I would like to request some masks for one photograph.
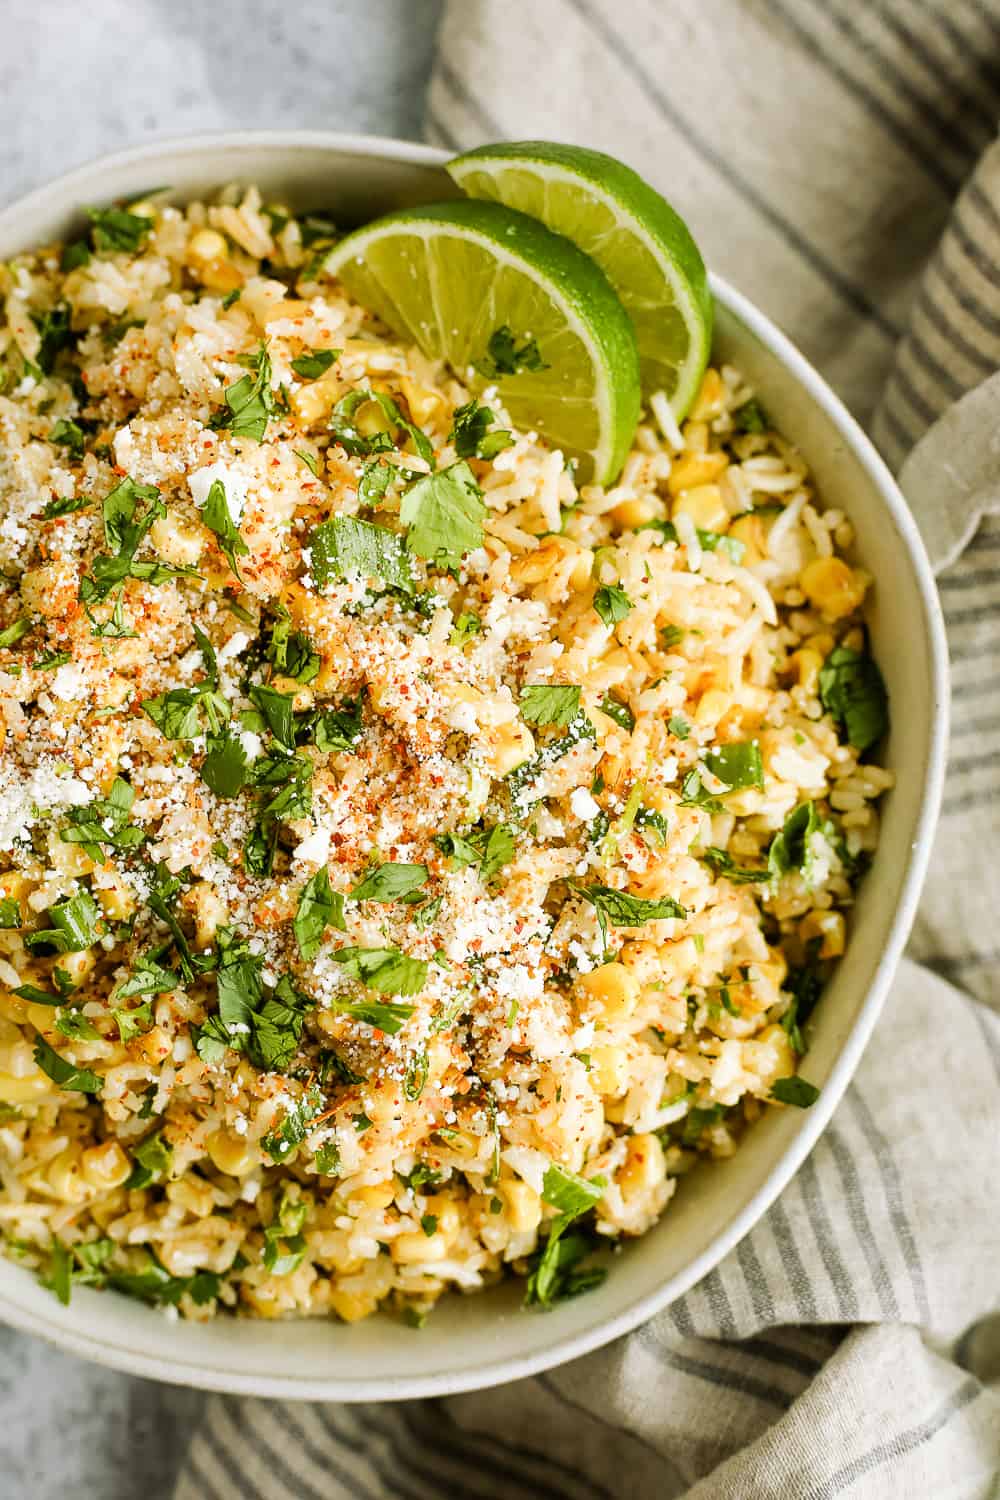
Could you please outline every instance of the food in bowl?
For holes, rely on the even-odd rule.
[[[796,1071],[809,1011],[845,940],[844,914],[877,836],[876,803],[892,776],[865,757],[885,726],[885,699],[860,611],[870,579],[843,555],[853,539],[843,515],[822,509],[803,464],[733,368],[707,369],[683,426],[654,394],[615,483],[579,486],[562,453],[509,423],[497,401],[399,339],[322,272],[331,226],[264,205],[254,192],[183,210],[146,203],[95,213],[87,240],[19,256],[0,270],[3,457],[0,874],[0,1216],[7,1250],[68,1298],[74,1283],[107,1286],[201,1319],[219,1312],[360,1318],[387,1304],[417,1322],[445,1289],[475,1290],[513,1269],[540,1306],[585,1289],[604,1273],[593,1247],[648,1230],[698,1157],[726,1157],[767,1103],[808,1106],[816,1092]],[[506,330],[530,363],[530,329]]]

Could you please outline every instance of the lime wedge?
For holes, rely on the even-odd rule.
[[[633,326],[602,271],[572,243],[531,218],[497,204],[458,200],[390,214],[345,237],[330,253],[325,264],[353,296],[432,357],[442,357],[475,392],[494,386],[516,427],[535,430],[578,463],[578,481],[608,483],[618,474],[632,441],[640,409],[639,363]]]
[[[696,396],[709,355],[712,329],[712,302],[703,260],[683,220],[653,188],[623,163],[598,151],[544,142],[528,141],[483,146],[450,161],[446,169],[464,192],[474,199],[500,202],[537,218],[578,245],[600,265],[633,320],[640,352],[643,393],[665,391],[679,420]]]

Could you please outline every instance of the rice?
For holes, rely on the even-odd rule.
[[[598,1279],[552,1253],[572,1217],[583,1250],[649,1230],[698,1156],[726,1158],[774,1093],[794,1103],[803,1026],[827,967],[844,950],[846,909],[877,836],[876,803],[893,776],[860,756],[825,707],[818,672],[837,644],[863,655],[866,575],[839,555],[853,534],[839,511],[823,514],[800,458],[772,429],[743,421],[752,394],[736,370],[710,371],[682,428],[661,392],[615,487],[585,486],[534,433],[516,433],[487,460],[462,432],[472,395],[446,369],[399,342],[320,271],[330,228],[228,189],[214,205],[131,208],[89,247],[47,247],[0,268],[0,629],[0,1222],[6,1251],[68,1298],[74,1281],[106,1286],[199,1319],[215,1315],[364,1317],[383,1305],[418,1321],[446,1289],[474,1291],[513,1271],[543,1305]],[[467,473],[484,512],[447,568],[428,561],[399,516],[431,470],[447,487]],[[399,571],[329,557],[333,517],[375,521]],[[511,428],[494,392],[483,435]],[[713,479],[684,482],[685,464],[708,463]]]

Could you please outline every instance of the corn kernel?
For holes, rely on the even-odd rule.
[[[131,1163],[126,1153],[116,1141],[110,1140],[84,1150],[80,1159],[80,1172],[85,1182],[92,1188],[110,1190],[120,1186],[131,1174]]]
[[[92,950],[84,950],[59,956],[58,968],[68,976],[74,986],[78,988],[96,967],[96,957]]]
[[[377,1300],[374,1295],[364,1294],[333,1288],[329,1294],[330,1305],[341,1320],[347,1323],[356,1322],[372,1314],[377,1306]]]
[[[616,1182],[625,1200],[644,1195],[659,1184],[665,1176],[665,1160],[661,1143],[655,1134],[634,1134],[628,1138],[626,1161],[617,1174]]]
[[[0,1071],[0,1101],[9,1104],[26,1104],[35,1102],[41,1097],[53,1090],[54,1086],[48,1078],[40,1071],[21,1077],[16,1077],[6,1072]]]
[[[807,637],[804,643],[804,647],[814,651],[824,660],[834,650],[835,642],[833,635],[827,632],[820,632]]]
[[[721,451],[694,453],[690,452],[682,454],[674,463],[667,481],[667,487],[670,494],[676,497],[685,489],[707,485],[718,479],[728,467],[729,460],[727,455]]]
[[[625,1019],[634,1012],[639,996],[640,988],[638,980],[622,964],[613,962],[601,966],[578,979],[578,986],[586,998],[599,1004],[606,1020],[613,1021]]]
[[[177,566],[192,566],[197,564],[201,556],[204,543],[204,531],[200,524],[182,522],[177,517],[157,519],[153,524],[150,534],[156,553],[166,561]]]
[[[131,1055],[137,1059],[153,1064],[162,1063],[171,1052],[171,1040],[166,1030],[160,1026],[154,1026],[151,1030],[139,1037],[133,1039],[128,1045]]]
[[[731,522],[727,534],[740,541],[746,549],[742,559],[743,565],[750,566],[763,560],[767,550],[767,530],[761,517],[751,512],[740,516]]]
[[[792,1076],[796,1070],[796,1058],[788,1035],[778,1022],[764,1028],[755,1038],[743,1043],[743,1065],[757,1074],[759,1082],[753,1091],[766,1098],[769,1094],[776,1078]]]
[[[865,575],[855,572],[840,558],[832,556],[814,559],[807,564],[800,575],[800,586],[810,603],[828,619],[835,620],[848,615],[861,605],[867,584]]]
[[[45,1174],[48,1185],[59,1198],[70,1203],[82,1203],[88,1195],[89,1189],[81,1174],[81,1150],[78,1144],[74,1142],[62,1149],[48,1164]]]
[[[427,1197],[424,1212],[433,1215],[437,1220],[437,1234],[441,1235],[449,1245],[458,1235],[461,1228],[461,1216],[457,1202],[453,1197],[445,1194],[435,1194]]]
[[[658,508],[655,502],[647,497],[638,497],[621,501],[610,513],[610,519],[623,530],[633,529],[646,524],[658,516]]]
[[[527,1233],[537,1228],[542,1219],[542,1202],[540,1196],[529,1184],[518,1179],[513,1179],[499,1184],[497,1191],[503,1202],[509,1224],[514,1233]]]
[[[383,1211],[391,1205],[395,1196],[395,1189],[391,1182],[381,1184],[361,1186],[352,1196],[352,1202],[357,1201],[369,1209],[377,1211]]]
[[[69,844],[59,839],[58,834],[53,831],[47,842],[49,861],[52,868],[64,875],[82,876],[91,873],[95,867],[95,863],[80,844]]]
[[[588,548],[580,548],[569,578],[570,587],[575,591],[580,591],[586,588],[592,580],[593,575],[594,555],[592,550]]]
[[[625,1048],[619,1045],[605,1044],[592,1045],[589,1050],[590,1064],[589,1079],[596,1092],[603,1097],[619,1097],[628,1089],[629,1073],[629,1059]]]
[[[846,934],[845,920],[842,913],[834,911],[822,911],[814,910],[806,915],[799,924],[799,934],[803,943],[807,944],[818,938],[822,941],[818,955],[824,959],[839,957],[844,953]]]
[[[789,657],[788,665],[798,686],[810,694],[815,693],[818,681],[818,676],[824,660],[817,652],[807,648],[800,648]]]
[[[716,724],[733,705],[733,697],[731,693],[714,688],[702,694],[695,712],[695,719],[698,724]]]
[[[534,751],[535,745],[532,733],[523,723],[512,721],[489,730],[486,736],[487,743],[484,766],[494,778],[501,778],[530,758]]]
[[[324,421],[329,417],[330,411],[344,389],[344,383],[338,374],[336,363],[316,380],[304,385],[290,397],[293,410],[301,423],[308,427]]]
[[[244,281],[244,276],[236,266],[228,259],[220,258],[209,262],[200,268],[200,279],[203,285],[210,290],[225,293],[242,288]]]
[[[400,378],[400,388],[409,409],[410,415],[414,423],[421,426],[430,421],[444,406],[443,398],[438,392],[416,382],[408,376]]]
[[[186,258],[190,264],[202,266],[208,263],[225,258],[228,254],[228,245],[223,235],[213,229],[203,228],[193,234],[186,248]]]
[[[205,1143],[206,1152],[215,1167],[221,1172],[229,1176],[240,1177],[247,1174],[256,1163],[256,1151],[244,1138],[222,1128],[210,1134]]]
[[[136,903],[134,895],[126,883],[115,874],[110,881],[95,890],[94,894],[105,916],[114,921],[126,921],[135,909]]]
[[[399,1264],[418,1264],[426,1262],[436,1262],[447,1258],[449,1248],[445,1237],[438,1233],[427,1235],[422,1231],[411,1233],[404,1233],[396,1237],[391,1243],[391,1252],[393,1260]]]
[[[717,533],[727,531],[730,523],[730,515],[723,501],[718,485],[708,484],[683,490],[675,499],[672,509],[672,517],[675,521],[682,515],[689,517],[696,527]]]
[[[701,386],[690,411],[690,416],[693,420],[702,421],[710,420],[720,414],[725,404],[727,389],[717,369],[710,368],[705,371]]]

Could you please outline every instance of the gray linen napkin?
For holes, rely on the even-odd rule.
[[[1000,103],[1000,0],[547,0],[449,0],[428,104],[430,138],[455,147],[526,135],[587,142],[626,158],[666,191],[690,221],[710,260],[783,324],[871,428],[900,473],[939,574],[954,668],[954,746],[941,828],[912,948],[856,1079],[814,1153],[763,1221],[702,1284],[631,1336],[559,1370],[494,1391],[417,1404],[328,1408],[211,1398],[175,1500],[301,1500],[572,1497],[582,1500],[804,1500],[996,1496],[1000,1454],[1000,952],[996,913],[1000,887],[1000,452],[995,415],[1000,391],[1000,153],[993,142]]]

